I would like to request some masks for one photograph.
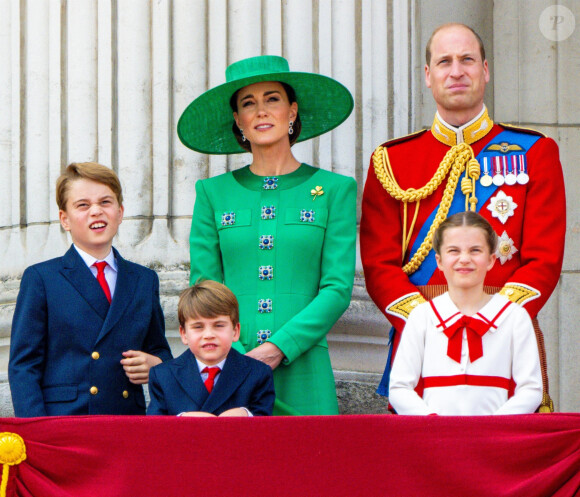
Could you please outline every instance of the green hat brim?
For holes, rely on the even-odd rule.
[[[255,83],[267,81],[277,81],[290,85],[295,91],[302,128],[297,142],[301,142],[320,135],[335,128],[347,119],[352,111],[354,104],[352,96],[345,86],[333,79],[319,74],[295,72],[273,72],[248,77],[225,83],[207,91],[194,100],[185,110],[178,121],[177,132],[181,141],[186,147],[202,153],[211,154],[234,154],[247,152],[238,143],[232,131],[233,112],[229,104],[230,98],[237,90]]]

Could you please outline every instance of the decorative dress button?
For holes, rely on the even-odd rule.
[[[315,211],[311,210],[302,209],[301,212],[300,217],[300,221],[305,222],[314,222],[315,218]]]
[[[263,220],[267,220],[274,219],[276,215],[274,210],[276,210],[274,206],[263,206],[262,209],[261,217]]]
[[[271,330],[267,329],[263,330],[259,330],[257,333],[257,340],[258,344],[262,344],[270,338],[271,334]]]
[[[274,240],[272,235],[261,235],[259,241],[259,248],[263,250],[268,250],[272,249],[274,244]]]
[[[98,388],[96,386],[92,386],[90,389],[90,393],[93,395],[96,395],[98,392]]]
[[[124,390],[122,394],[123,398],[127,399],[129,396],[129,392],[126,390]]]
[[[100,358],[100,354],[96,351],[94,351],[91,355],[91,356],[94,360],[98,360]]]
[[[272,190],[277,189],[278,183],[278,178],[276,177],[265,177],[264,179],[264,183],[263,188],[266,190]]]
[[[259,303],[259,307],[258,309],[259,313],[268,313],[272,312],[272,300],[270,299],[260,299],[258,303]]]
[[[235,223],[235,213],[233,212],[226,212],[222,214],[222,219],[221,224],[224,226],[234,225]]]
[[[260,266],[259,269],[259,279],[262,280],[269,280],[273,279],[273,267],[271,266]]]

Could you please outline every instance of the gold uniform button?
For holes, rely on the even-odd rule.
[[[126,389],[122,394],[125,399],[127,399],[129,397],[129,393]]]
[[[90,393],[93,395],[96,395],[98,392],[98,388],[96,386],[92,386],[90,389]]]
[[[94,360],[98,360],[100,358],[100,354],[96,351],[94,351],[91,355]]]

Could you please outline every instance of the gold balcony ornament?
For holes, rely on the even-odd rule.
[[[323,195],[324,194],[323,187],[321,186],[317,186],[313,189],[311,189],[311,194],[313,197],[313,201],[319,196]]]
[[[0,486],[0,497],[6,497],[6,493],[8,481],[9,467],[15,465],[19,464],[26,459],[26,447],[22,438],[17,434],[9,432],[2,432],[0,435],[0,464],[2,464],[2,478]]]

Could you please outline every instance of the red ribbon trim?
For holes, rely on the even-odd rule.
[[[509,390],[510,380],[506,378],[497,376],[489,376],[471,375],[463,374],[465,375],[441,376],[435,376],[423,378],[424,384],[424,388],[431,388],[453,386],[463,385],[480,386],[501,388]]]

